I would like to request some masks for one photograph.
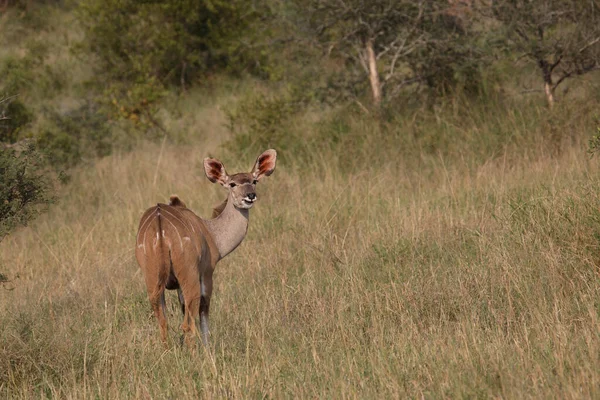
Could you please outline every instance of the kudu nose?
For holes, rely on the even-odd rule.
[[[256,194],[254,193],[251,193],[247,194],[247,197],[251,200],[255,200],[256,198]]]

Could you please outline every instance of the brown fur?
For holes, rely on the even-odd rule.
[[[167,323],[165,315],[165,289],[177,289],[184,318],[182,326],[186,340],[199,334],[196,323],[200,322],[203,341],[208,345],[208,316],[212,291],[212,276],[217,262],[236,248],[246,236],[249,210],[256,199],[255,184],[264,175],[269,176],[275,167],[276,157],[276,150],[266,150],[257,160],[251,173],[242,173],[228,176],[221,161],[213,159],[204,159],[205,174],[211,182],[218,182],[229,191],[228,198],[213,209],[213,220],[203,220],[190,210],[178,196],[172,195],[168,204],[159,204],[146,210],[142,216],[139,225],[135,253],[137,261],[144,273],[150,303],[159,323],[161,339],[166,343],[167,339]]]
[[[185,203],[176,195],[171,195],[170,198],[169,205],[176,207],[180,207],[187,208]]]
[[[224,201],[215,207],[213,208],[212,217],[213,218],[215,218],[219,216],[224,210],[227,204],[227,197]]]
[[[208,300],[212,291],[212,273],[219,256],[218,250],[202,220],[190,210],[182,206],[183,202],[176,197],[177,201],[170,200],[174,205],[160,204],[150,208],[144,213],[140,222],[136,251],[136,257],[141,268],[144,272],[150,302],[159,323],[162,341],[167,341],[167,326],[164,311],[164,289],[179,289],[182,293],[184,301],[182,308],[184,315],[183,329],[186,334],[197,334],[195,322],[199,315],[201,297],[201,280],[204,279]]]

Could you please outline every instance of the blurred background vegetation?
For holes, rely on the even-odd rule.
[[[203,128],[177,120],[217,92],[232,97],[219,111],[226,117],[227,147],[234,152],[255,153],[269,146],[300,156],[289,162],[303,162],[326,151],[347,155],[339,160],[341,168],[350,171],[368,167],[382,150],[392,148],[405,159],[420,158],[422,153],[451,155],[468,154],[481,161],[511,149],[519,153],[537,148],[559,152],[564,141],[583,140],[580,132],[594,133],[599,92],[596,72],[600,67],[600,13],[598,1],[457,0],[399,1],[332,0],[216,1],[54,0],[5,0],[0,3],[0,102],[1,190],[6,210],[0,217],[3,232],[30,219],[38,208],[54,199],[58,176],[65,178],[72,167],[118,151],[128,151],[144,140],[167,140],[177,143],[192,142]],[[527,138],[513,133],[512,124],[532,126]],[[574,120],[587,126],[582,130],[569,129]],[[29,182],[15,171],[26,170]],[[17,196],[22,205],[11,205]],[[23,198],[16,193],[32,192]],[[591,150],[597,147],[593,136]],[[370,138],[363,134],[367,126]]]
[[[186,142],[195,137],[169,124],[181,112],[172,104],[191,103],[220,87],[236,96],[224,109],[232,136],[227,146],[236,151],[255,152],[269,145],[309,157],[323,147],[353,155],[345,160],[349,168],[362,168],[383,147],[393,145],[408,158],[421,151],[451,153],[474,148],[479,158],[486,158],[509,145],[522,150],[521,143],[549,142],[557,150],[561,141],[572,139],[567,124],[574,119],[594,117],[588,113],[598,102],[596,71],[600,65],[600,38],[599,7],[596,1],[459,0],[383,1],[285,0],[265,1],[5,0],[0,3],[0,143],[18,151],[2,151],[5,165],[22,163],[19,149],[25,140],[29,154],[35,155],[38,178],[52,181],[57,171],[65,172],[77,164],[136,146],[140,139]],[[541,135],[517,139],[501,122],[509,115],[537,127]],[[491,127],[476,137],[464,137],[465,125],[491,121]],[[374,125],[377,139],[363,137],[359,125]],[[2,170],[3,192],[19,185]],[[51,198],[52,185],[42,185],[45,198]]]

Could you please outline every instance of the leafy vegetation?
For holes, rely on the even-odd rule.
[[[53,200],[53,189],[52,184],[44,174],[45,163],[33,145],[29,144],[19,151],[11,148],[3,148],[0,156],[0,241],[14,228],[20,225],[25,225]]]
[[[599,3],[595,1],[585,2],[570,0],[533,2],[518,0],[503,0],[494,2],[487,10],[491,17],[500,22],[506,39],[513,49],[538,67],[544,86],[544,91],[550,107],[554,105],[555,90],[567,79],[583,75],[600,68],[600,46],[596,45],[600,42],[600,17],[598,13]]]

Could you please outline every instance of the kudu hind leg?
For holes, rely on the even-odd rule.
[[[181,309],[182,314],[185,315],[185,300],[183,294],[183,292],[179,286],[177,289],[178,297]]]
[[[165,285],[164,281],[159,274],[153,273],[152,272],[160,269],[154,265],[146,265],[145,278],[147,291],[150,304],[159,325],[160,331],[160,336],[162,341],[166,346],[167,340],[167,323],[165,311]]]
[[[181,298],[185,299],[184,300],[184,304],[182,306],[182,311],[184,311],[184,315],[183,322],[181,326],[184,333],[184,339],[190,346],[193,342],[192,339],[198,337],[199,333],[196,326],[196,322],[199,318],[198,312],[199,308],[200,299],[198,295],[193,296],[193,292],[189,292],[183,291]]]
[[[164,289],[161,291],[156,291],[150,294],[150,302],[155,315],[159,324],[161,340],[165,345],[167,342],[167,322],[165,312],[166,305],[165,304],[165,298]]]
[[[185,324],[186,312],[185,299],[181,287],[178,287],[177,290],[178,298],[182,314],[184,317],[184,322]],[[184,333],[180,338],[180,345],[183,346],[186,335],[185,332]]]
[[[202,293],[200,304],[200,330],[202,334],[202,339],[205,346],[209,345],[208,338],[209,340],[209,315],[210,301],[212,293],[212,274],[207,274],[202,277],[201,284],[201,295]]]

